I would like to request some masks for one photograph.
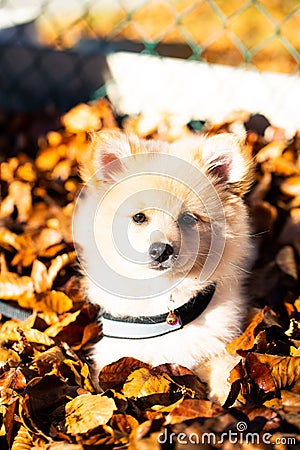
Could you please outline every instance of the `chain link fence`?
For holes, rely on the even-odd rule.
[[[259,70],[298,74],[300,67],[300,0],[196,0],[80,0],[0,0],[0,104],[1,108],[18,109],[44,108],[52,105],[63,110],[80,101],[87,101],[95,95],[103,95],[108,74],[106,55],[114,52],[125,51],[164,56],[235,66],[250,66]]]

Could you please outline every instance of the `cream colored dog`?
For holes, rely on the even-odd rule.
[[[81,248],[80,256],[85,274],[86,293],[89,300],[102,306],[103,337],[94,347],[94,357],[98,369],[124,356],[131,356],[156,365],[167,362],[177,363],[193,370],[205,381],[209,382],[210,396],[221,401],[225,399],[229,386],[226,380],[235,361],[227,353],[224,346],[241,332],[247,304],[243,290],[243,282],[252,258],[252,249],[247,211],[242,199],[251,182],[250,160],[237,138],[230,134],[221,134],[211,137],[191,137],[171,144],[152,140],[142,140],[135,136],[115,131],[103,131],[93,135],[90,149],[82,164],[82,177],[86,184],[75,211],[74,226],[74,238]]]

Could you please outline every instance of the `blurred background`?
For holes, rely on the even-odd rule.
[[[122,51],[172,57],[224,65],[253,68],[258,70],[289,74],[298,74],[300,67],[300,2],[296,0],[189,0],[0,0],[0,107],[9,110],[21,109],[32,110],[55,107],[62,112],[81,101],[86,101],[106,94],[105,84],[110,77],[106,59],[107,55]]]

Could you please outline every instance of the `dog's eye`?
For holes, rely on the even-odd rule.
[[[147,219],[144,213],[138,213],[136,214],[132,217],[133,221],[137,223],[137,224],[141,224],[145,222]]]
[[[181,226],[187,226],[191,227],[195,225],[197,223],[198,219],[193,214],[189,213],[183,213],[178,219],[178,224]]]

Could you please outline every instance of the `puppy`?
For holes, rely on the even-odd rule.
[[[87,296],[90,301],[102,305],[103,338],[93,347],[97,370],[124,356],[130,356],[156,365],[168,362],[187,366],[208,383],[211,398],[223,402],[230,388],[226,379],[235,362],[226,352],[225,346],[241,332],[247,303],[243,290],[243,283],[253,256],[247,210],[242,198],[251,183],[251,160],[236,136],[226,133],[208,137],[191,137],[171,143],[142,139],[116,131],[102,131],[93,135],[90,149],[82,160],[81,171],[85,186],[75,209],[73,226],[74,240],[80,247],[80,259],[83,268]]]

